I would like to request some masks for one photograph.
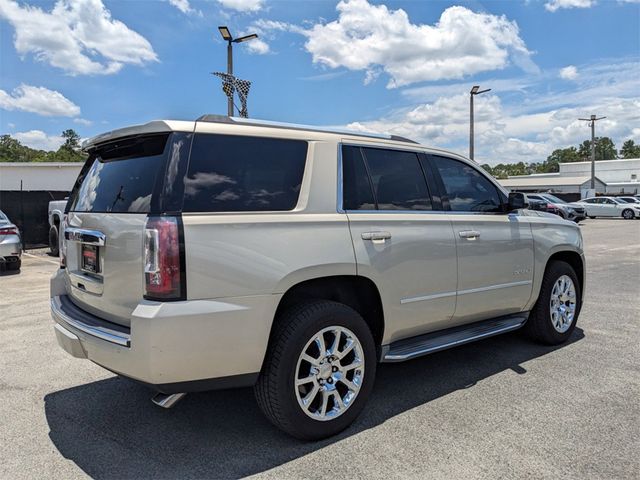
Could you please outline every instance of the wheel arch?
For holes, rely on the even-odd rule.
[[[583,256],[577,252],[572,250],[562,250],[552,254],[547,260],[545,267],[545,273],[552,261],[563,261],[569,264],[574,270],[578,278],[581,295],[584,296],[585,278],[585,268]]]
[[[314,300],[330,300],[345,304],[358,312],[369,326],[372,332],[376,346],[380,347],[384,333],[384,315],[380,293],[375,283],[367,277],[355,275],[333,275],[312,278],[301,281],[289,287],[282,296],[276,309],[270,337],[273,333],[281,313],[294,305],[303,301]]]

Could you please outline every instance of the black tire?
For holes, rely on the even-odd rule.
[[[566,342],[570,337],[576,325],[581,308],[582,294],[577,276],[573,268],[568,263],[561,261],[552,261],[547,267],[543,279],[539,296],[535,305],[531,312],[524,329],[529,337],[541,343],[549,345],[557,345]],[[576,308],[572,323],[566,331],[562,333],[555,329],[552,323],[550,310],[551,294],[556,281],[563,275],[570,277],[574,285],[576,293]]]
[[[7,271],[8,270],[16,271],[21,269],[21,259],[18,259],[18,260],[14,262],[10,262],[6,264]]]
[[[317,440],[335,435],[345,429],[356,419],[363,409],[373,387],[377,363],[375,344],[369,327],[360,315],[353,309],[343,304],[331,301],[319,300],[301,303],[287,310],[276,320],[262,371],[254,389],[256,398],[261,410],[273,424],[287,433],[302,440]],[[308,341],[324,328],[331,326],[340,326],[349,329],[358,339],[362,347],[365,367],[361,388],[350,406],[339,416],[331,420],[321,421],[312,418],[305,413],[298,403],[294,387],[298,359]]]
[[[622,217],[627,220],[633,220],[635,216],[633,210],[629,209],[624,209],[622,213]]]
[[[596,217],[594,216],[590,216],[587,218],[591,219],[595,219]]]
[[[58,228],[54,225],[50,227],[49,234],[49,245],[50,251],[53,256],[59,256],[59,247]]]

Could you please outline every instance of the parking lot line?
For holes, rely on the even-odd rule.
[[[59,263],[60,262],[56,261],[49,260],[40,256],[31,254],[26,252],[23,252],[23,255],[27,256],[50,263],[58,265]]]

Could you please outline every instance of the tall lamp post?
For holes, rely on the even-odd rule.
[[[470,126],[469,149],[469,155],[470,159],[474,160],[474,96],[490,91],[491,89],[478,90],[481,87],[477,86],[473,86],[470,92]]]
[[[591,179],[590,186],[591,190],[595,190],[595,122],[602,119],[607,117],[601,117],[597,118],[596,115],[592,114],[589,119],[580,118],[579,120],[586,121],[590,121],[591,135]]]
[[[224,40],[227,41],[227,74],[233,75],[233,49],[232,47],[233,43],[240,43],[258,38],[258,34],[251,34],[234,39],[227,26],[219,26],[218,28],[221,35]],[[232,95],[228,100],[228,116],[231,117],[234,115],[234,108]]]

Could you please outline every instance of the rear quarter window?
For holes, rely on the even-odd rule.
[[[196,134],[192,146],[188,170],[184,183],[184,212],[229,212],[252,211],[284,211],[293,210],[297,204],[305,166],[308,144],[304,141],[297,140],[211,134]]]

